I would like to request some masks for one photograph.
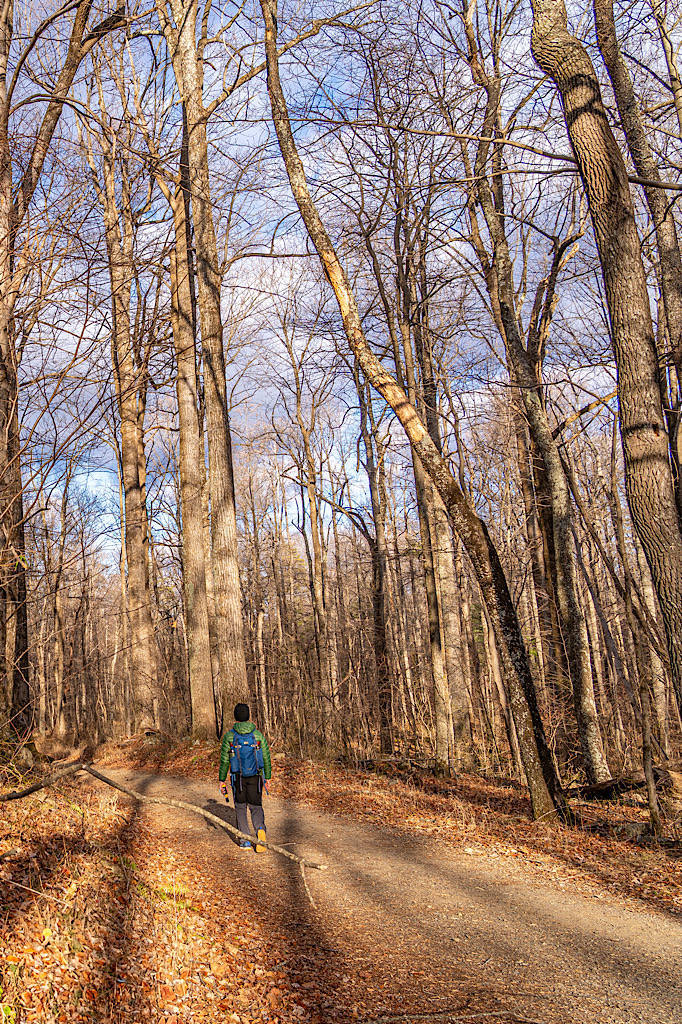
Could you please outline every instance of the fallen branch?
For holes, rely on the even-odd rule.
[[[305,862],[301,861],[300,864],[300,871],[306,893],[311,904],[314,909],[318,909],[315,903],[309,888],[305,874]]]
[[[7,883],[56,903],[69,909],[69,904],[64,901],[49,894],[32,888],[23,884],[10,879],[3,879],[3,881]]]
[[[512,1009],[503,1011],[493,1011],[470,1014],[459,1014],[455,1011],[428,1013],[410,1013],[398,1015],[390,1015],[363,1021],[362,1024],[398,1024],[398,1022],[411,1022],[416,1020],[433,1021],[440,1020],[454,1022],[487,1018],[495,1018],[506,1017],[523,1024],[544,1024],[542,1022],[522,1016]]]
[[[240,831],[219,817],[194,804],[168,798],[148,796],[135,791],[103,775],[86,763],[77,762],[20,791],[0,794],[0,802],[20,799],[47,787],[68,776],[83,770],[101,782],[139,801],[170,806],[196,813],[237,837],[251,842],[253,837]],[[312,902],[303,870],[306,867],[319,870],[326,870],[327,865],[314,862],[298,856],[273,843],[260,839],[258,844],[300,865],[306,890]]]
[[[617,778],[588,785],[576,786],[580,796],[586,799],[608,799],[616,797],[623,793],[645,788],[646,782],[643,771],[637,771]],[[682,767],[678,761],[663,765],[653,765],[654,777],[659,788],[678,798],[682,798],[682,772],[670,769],[669,764]]]
[[[124,793],[139,801],[171,806],[196,813],[239,838],[253,842],[253,836],[243,833],[219,817],[194,804],[168,798],[148,796],[130,789],[101,774],[89,765],[83,764],[83,769],[98,780]],[[297,863],[303,867],[307,867],[319,870],[326,870],[327,865],[311,862],[288,851],[277,845],[261,839],[257,843]]]
[[[8,793],[0,793],[0,802],[6,802],[23,798],[51,785],[64,778],[86,768],[86,765],[80,761],[65,767],[52,775],[45,778],[20,791],[12,791]]]

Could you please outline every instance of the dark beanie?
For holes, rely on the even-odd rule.
[[[237,722],[245,722],[249,720],[250,712],[249,706],[244,703],[238,703],[234,709],[234,717]]]

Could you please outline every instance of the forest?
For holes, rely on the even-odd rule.
[[[7,744],[71,749],[140,735],[215,740],[231,725],[233,703],[246,699],[270,741],[302,758],[330,755],[354,765],[401,757],[445,774],[468,770],[527,784],[535,818],[567,818],[567,792],[640,773],[653,831],[661,831],[660,778],[679,756],[682,738],[682,259],[680,244],[682,89],[678,57],[682,13],[673,0],[595,1],[592,8],[551,0],[364,0],[359,4],[138,0],[6,0],[0,16],[0,732]]]

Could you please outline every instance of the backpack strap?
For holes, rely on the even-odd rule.
[[[258,791],[261,795],[263,787],[263,777],[264,769],[258,765],[259,758],[258,756],[260,752],[260,760],[262,760],[262,754],[261,741],[254,736],[255,742],[255,752],[257,770],[258,786]]]
[[[239,745],[236,741],[236,734],[233,729],[232,734],[233,738],[231,743],[231,747],[235,752],[239,767],[239,791],[241,792],[243,788],[243,777]]]

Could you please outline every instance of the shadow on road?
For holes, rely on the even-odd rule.
[[[224,802],[209,797],[208,799],[204,799],[203,805],[203,809],[224,821],[233,827],[237,829],[237,823],[236,814],[234,807]],[[231,835],[214,823],[204,819],[206,825],[209,829],[223,833],[226,839],[238,846],[239,840]]]
[[[138,817],[138,805],[127,805],[122,822],[118,814],[112,825],[87,822],[83,811],[79,830],[45,830],[40,821],[30,830],[20,825],[19,837],[27,853],[6,859],[3,866],[7,876],[0,901],[0,944],[4,953],[0,967],[0,981],[4,1011],[0,1008],[1,1019],[15,1020],[80,1020],[76,1009],[80,1000],[101,1020],[119,1019],[123,1007],[138,1000],[118,974],[118,965],[129,951],[129,931],[130,843]],[[66,985],[57,982],[61,966],[73,957],[77,957],[79,978]],[[77,781],[90,788],[90,780],[80,777],[67,786],[69,811],[79,813]],[[39,983],[32,966],[38,956],[45,984]]]

